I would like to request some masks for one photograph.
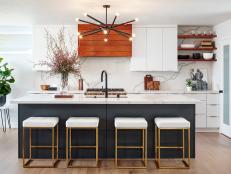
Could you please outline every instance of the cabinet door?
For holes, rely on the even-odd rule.
[[[162,65],[163,61],[162,63],[162,28],[147,28],[147,58],[146,63],[147,71],[161,71],[163,70]]]
[[[177,69],[178,62],[177,64],[177,28],[175,27],[173,28],[163,28],[163,71],[177,71],[178,67]]]
[[[130,70],[133,71],[145,71],[146,69],[146,28],[133,28],[133,32],[137,35],[136,36],[133,40],[132,47],[132,56],[130,64]]]

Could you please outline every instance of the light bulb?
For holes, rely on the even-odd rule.
[[[134,33],[133,32],[132,37],[136,37],[136,34]]]
[[[79,20],[79,18],[76,18],[75,21],[78,22]]]
[[[104,42],[107,42],[109,40],[106,38],[104,38]]]
[[[134,39],[131,37],[130,36],[129,41],[132,41]]]
[[[103,30],[103,33],[106,34],[109,32],[107,30]]]
[[[81,35],[79,35],[79,39],[82,39],[84,37]]]
[[[138,22],[140,20],[137,18],[135,18],[135,21]]]
[[[118,17],[120,14],[118,13],[114,14]]]
[[[77,36],[80,36],[80,32],[77,32]]]
[[[84,16],[87,16],[89,14],[85,13],[84,12]]]

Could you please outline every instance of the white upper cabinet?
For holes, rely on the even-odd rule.
[[[131,70],[134,71],[142,71],[146,66],[146,29],[144,28],[135,28],[134,27],[133,32],[136,33],[136,37],[135,39],[136,41],[131,44],[133,44],[133,48],[138,48],[136,49],[132,49],[132,55],[135,55],[132,57],[131,64]]]
[[[162,39],[162,29],[160,28],[148,28],[146,29],[147,35],[147,50],[146,65],[146,69],[149,71],[162,71],[163,62],[162,59],[162,52],[163,48]]]
[[[162,26],[163,27],[157,26],[159,27],[149,26],[137,26],[133,28],[133,32],[136,33],[136,38],[134,38],[132,47],[133,53],[131,60],[130,69],[132,71],[177,71],[177,26],[170,26],[166,27]]]
[[[178,65],[177,58],[177,29],[175,28],[163,28],[163,71],[177,71],[177,63]]]

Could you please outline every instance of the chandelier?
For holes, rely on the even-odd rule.
[[[88,31],[82,32],[78,32],[78,35],[79,39],[83,39],[82,38],[87,36],[97,34],[95,33],[103,32],[104,36],[105,34],[104,41],[107,42],[109,38],[110,31],[113,31],[123,36],[124,37],[128,38],[129,41],[132,41],[132,38],[135,37],[135,34],[128,33],[120,30],[119,31],[118,27],[121,26],[129,24],[133,22],[137,22],[138,20],[138,18],[125,22],[117,24],[115,24],[116,20],[119,15],[119,13],[116,13],[114,18],[111,24],[108,24],[108,8],[110,8],[110,5],[103,5],[103,9],[104,7],[106,9],[106,13],[105,22],[103,22],[90,15],[86,13],[84,13],[84,17],[85,16],[89,18],[95,22],[91,22],[77,18],[76,19],[77,22],[81,22],[93,25],[97,27],[97,28]]]

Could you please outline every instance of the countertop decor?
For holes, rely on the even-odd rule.
[[[60,29],[56,36],[53,36],[50,32],[46,30],[47,40],[47,44],[48,54],[47,61],[43,61],[39,63],[42,66],[46,66],[50,68],[50,71],[49,71],[51,75],[61,75],[61,89],[62,93],[68,91],[68,78],[69,74],[72,74],[78,77],[78,78],[81,77],[80,72],[80,60],[78,56],[78,52],[76,47],[75,46],[73,36],[69,35],[69,41],[67,41],[65,33],[65,28],[63,27],[64,28]]]

